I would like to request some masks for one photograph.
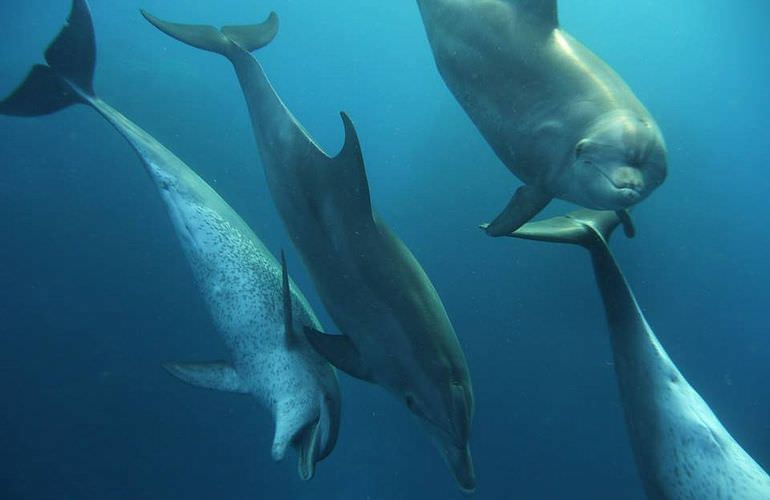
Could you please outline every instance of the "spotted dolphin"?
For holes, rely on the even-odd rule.
[[[292,283],[290,287],[290,304],[285,307],[281,267],[250,228],[224,200],[183,162],[156,140],[94,94],[92,84],[96,58],[95,39],[89,8],[85,0],[74,0],[67,23],[45,53],[47,65],[36,65],[22,84],[0,104],[0,114],[34,116],[51,113],[73,104],[86,104],[94,109],[118,130],[136,152],[160,194],[216,327],[228,347],[231,357],[229,362],[193,363],[168,363],[165,368],[179,379],[194,385],[212,389],[252,395],[271,411],[276,424],[271,456],[277,460],[283,458],[289,446],[296,447],[299,457],[299,474],[304,479],[312,478],[317,461],[327,456],[335,446],[339,427],[340,395],[335,371],[311,346],[302,332],[304,327],[320,328],[319,322],[299,289]],[[276,25],[268,23],[255,28],[260,35],[241,42],[253,50],[270,42],[276,33]],[[294,318],[285,324],[285,316]]]
[[[470,429],[473,412],[473,393],[467,364],[451,323],[437,292],[417,260],[405,245],[373,211],[360,145],[352,121],[342,113],[346,141],[337,156],[330,157],[319,147],[284,105],[246,44],[238,41],[248,31],[241,27],[190,26],[162,21],[145,12],[145,17],[163,32],[190,45],[224,55],[234,66],[249,108],[254,132],[273,199],[293,241],[310,273],[324,305],[343,335],[325,335],[312,328],[305,329],[315,348],[337,367],[355,377],[383,386],[398,398],[423,423],[463,491],[469,492],[475,489],[475,476],[469,446]]]
[[[652,499],[770,500],[770,477],[744,450],[728,432],[704,400],[687,381],[667,354],[645,319],[630,287],[608,246],[608,241],[619,220],[615,213],[581,210],[565,216],[527,224],[511,235],[518,238],[577,244],[589,249],[596,279],[603,301],[609,326],[616,373],[627,426],[638,470],[648,497]]]
[[[492,237],[508,234],[533,217],[555,197],[573,202],[587,208],[606,210],[624,209],[643,200],[665,180],[667,168],[666,149],[662,135],[653,117],[618,74],[559,25],[556,0],[417,0],[437,67],[447,86],[500,159],[525,184],[518,189],[505,208],[486,230]]]

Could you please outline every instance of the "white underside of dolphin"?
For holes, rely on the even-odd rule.
[[[591,254],[596,278],[604,303],[608,321],[617,377],[629,434],[638,469],[648,497],[652,499],[681,500],[765,500],[770,499],[770,477],[744,450],[728,432],[704,400],[687,381],[669,357],[645,319],[628,284],[607,244],[608,239],[619,221],[615,213],[582,210],[569,215],[524,225],[511,236],[520,238],[578,244],[588,249]]]
[[[0,113],[27,116],[46,114],[76,103],[84,103],[94,108],[122,134],[138,154],[164,201],[180,242],[216,326],[231,354],[231,361],[207,363],[170,363],[165,366],[173,375],[191,384],[212,389],[253,395],[272,412],[276,424],[271,455],[280,460],[290,445],[296,446],[299,454],[299,473],[304,480],[313,476],[315,463],[329,454],[335,445],[339,422],[340,395],[335,370],[314,351],[302,333],[304,327],[320,328],[320,324],[302,294],[292,282],[283,281],[281,267],[253,232],[216,192],[178,158],[148,134],[94,95],[91,84],[95,63],[95,47],[90,13],[85,0],[74,0],[68,23],[45,53],[49,66],[36,66],[27,79],[12,95],[0,103]],[[274,27],[267,25],[262,46],[276,33]]]

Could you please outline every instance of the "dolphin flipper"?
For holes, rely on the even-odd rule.
[[[333,365],[337,368],[356,378],[370,382],[373,382],[372,376],[361,358],[359,353],[350,339],[344,335],[331,335],[320,332],[310,327],[305,326],[305,334],[308,339],[317,352]]]
[[[636,228],[633,220],[630,215],[630,209],[623,209],[617,210],[615,212],[619,219],[621,224],[623,225],[624,233],[628,238],[634,238],[636,235]]]
[[[504,236],[514,232],[538,213],[552,200],[552,196],[537,188],[529,185],[524,185],[518,189],[505,208],[485,229],[488,235],[493,236]]]
[[[244,393],[248,393],[239,376],[232,366],[224,362],[213,362],[211,363],[165,363],[163,366],[168,372],[177,378],[189,384],[200,387],[227,392]]]

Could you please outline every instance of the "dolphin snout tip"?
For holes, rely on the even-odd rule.
[[[641,190],[634,187],[620,187],[620,193],[623,201],[630,205],[638,202],[641,198]]]
[[[468,484],[459,484],[459,487],[462,493],[469,496],[474,494],[476,489],[476,486],[475,479]]]

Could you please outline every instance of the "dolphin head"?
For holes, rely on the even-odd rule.
[[[437,383],[411,386],[403,395],[404,402],[409,410],[416,415],[427,430],[454,476],[460,488],[468,494],[475,490],[475,474],[469,447],[470,427],[473,414],[473,400],[472,389],[466,377],[440,377],[444,379]]]
[[[574,144],[568,162],[570,166],[568,180],[559,196],[588,208],[600,210],[616,210],[628,208],[645,198],[664,181],[667,173],[666,151],[662,136],[656,126],[647,119],[626,111],[614,111],[601,116],[587,129],[585,135]]]
[[[205,256],[213,249],[222,244],[218,232],[226,229],[227,224],[233,224],[237,217],[229,206],[198,176],[178,160],[172,160],[160,163],[147,160],[146,169],[158,189],[161,198],[167,206],[168,212],[185,253],[199,265],[212,259]]]

